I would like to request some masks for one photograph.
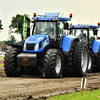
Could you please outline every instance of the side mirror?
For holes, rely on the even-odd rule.
[[[31,36],[30,35],[30,28],[27,28],[27,37]]]
[[[97,31],[98,33],[97,29],[94,29],[94,35],[97,35]]]
[[[22,22],[18,22],[18,29],[21,29],[22,27]]]
[[[69,23],[64,23],[64,29],[68,29],[69,25]]]

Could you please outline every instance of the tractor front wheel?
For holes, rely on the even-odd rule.
[[[61,50],[57,49],[49,49],[46,53],[46,54],[43,61],[43,67],[44,65],[43,70],[45,77],[50,78],[56,78],[61,77],[62,72],[63,68],[63,56]]]

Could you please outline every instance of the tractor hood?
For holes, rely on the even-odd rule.
[[[45,47],[45,46],[49,44],[49,39],[48,35],[33,35],[29,37],[28,37],[25,42],[24,44],[23,51],[26,52],[42,52]]]

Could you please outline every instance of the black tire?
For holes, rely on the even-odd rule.
[[[89,56],[88,69],[88,73],[91,73],[93,70],[94,58],[93,53],[90,49],[89,52]]]
[[[100,72],[100,47],[96,57],[95,58],[96,66],[93,67],[93,72]]]
[[[82,77],[86,75],[87,74],[88,66],[88,55],[89,55],[88,51],[88,47],[86,43],[82,42],[78,42],[77,47],[76,45],[75,50],[73,56],[73,68],[74,76],[78,77]]]
[[[61,50],[57,49],[51,49],[47,50],[47,51],[44,57],[43,64],[43,72],[45,76],[45,77],[50,78],[56,78],[61,77],[62,72],[63,68],[63,56]],[[59,62],[59,69],[58,67],[58,60]],[[57,67],[58,69],[56,69]]]
[[[70,76],[70,77],[74,76],[73,69],[73,53],[76,46],[78,42],[79,41],[74,41],[71,49],[68,54],[67,67],[67,69],[63,69],[62,75],[64,76],[62,77]],[[63,59],[66,60],[66,59],[67,58]]]
[[[18,67],[17,64],[17,55],[21,52],[20,48],[12,48],[8,50],[7,49],[4,59],[4,68],[6,69],[4,69],[7,76],[10,77],[17,77],[21,76],[21,67]]]

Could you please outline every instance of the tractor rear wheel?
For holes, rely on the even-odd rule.
[[[88,54],[89,56],[88,51],[88,47],[86,43],[82,42],[78,42],[77,47],[76,45],[73,57],[73,68],[74,76],[78,77],[82,77],[86,75],[87,74],[88,66]]]
[[[76,46],[78,42],[79,41],[74,41],[72,45],[72,47],[68,54],[68,55],[67,59],[68,57],[67,64],[67,69],[63,69],[62,76],[63,74],[63,78],[64,77],[68,76],[66,77],[70,76],[70,77],[74,76],[73,71],[73,54]],[[66,60],[65,58],[64,60]],[[66,66],[66,65],[65,64],[65,66]]]
[[[88,69],[88,73],[91,73],[93,69],[93,67],[94,59],[93,54],[91,50],[89,52],[89,56]]]
[[[94,72],[100,72],[100,48],[96,57],[97,59],[96,58],[97,62],[96,60],[96,65],[93,69]]]
[[[61,50],[57,49],[50,49],[46,52],[43,62],[43,72],[45,76],[45,77],[50,78],[56,78],[61,77],[62,72],[63,68],[63,56]]]
[[[17,66],[17,56],[21,51],[21,49],[19,48],[12,48],[8,50],[7,49],[4,59],[4,68],[6,69],[4,69],[7,76],[10,77],[17,77],[21,76],[21,67]]]

